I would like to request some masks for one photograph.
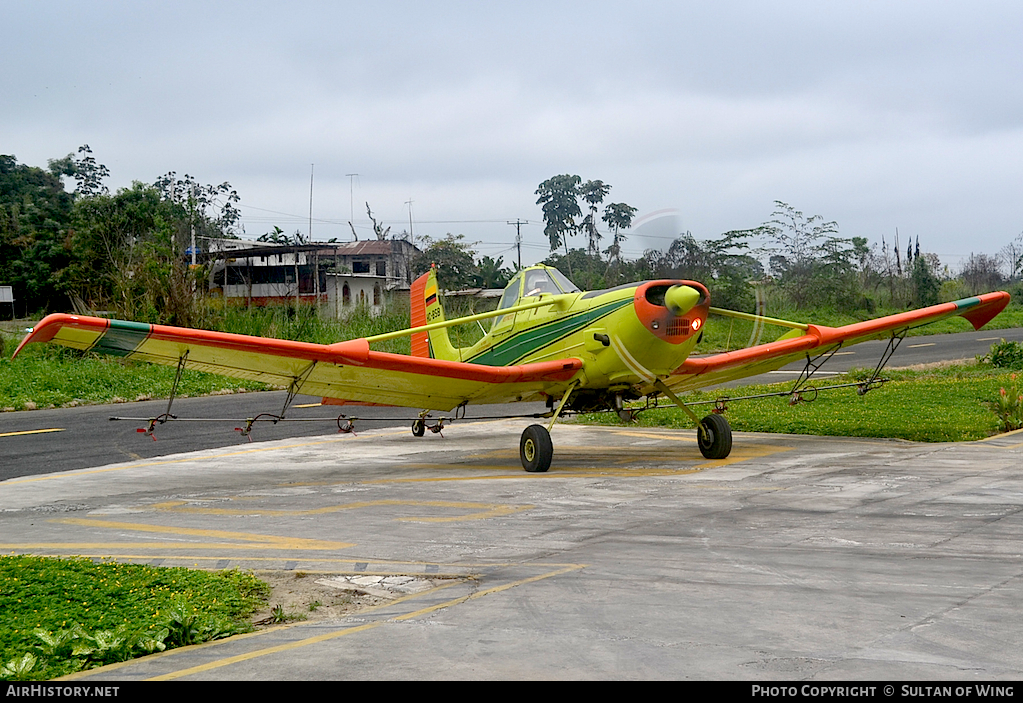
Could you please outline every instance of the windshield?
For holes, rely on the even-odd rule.
[[[547,294],[559,295],[565,293],[579,292],[579,288],[557,269],[546,267],[530,269],[525,272],[525,284],[523,288],[523,296],[535,296]]]
[[[513,306],[519,297],[520,283],[522,278],[521,274],[517,274],[509,283],[505,289],[497,309],[504,309]]]
[[[563,292],[566,293],[580,292],[580,289],[570,280],[558,270],[553,268],[548,270],[554,280],[560,287]]]
[[[540,267],[522,271],[515,275],[506,287],[498,305],[496,309],[501,310],[513,307],[519,301],[520,297],[580,292],[580,289],[558,270],[550,267]],[[514,315],[496,317],[492,324],[492,329],[496,327],[503,321],[513,319]]]
[[[562,292],[555,284],[545,269],[537,269],[535,270],[529,270],[526,274],[523,296],[536,296],[544,294],[559,294]]]

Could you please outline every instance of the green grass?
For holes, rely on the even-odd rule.
[[[891,370],[885,374],[891,381],[861,397],[853,387],[820,392],[815,401],[789,406],[787,397],[779,397],[729,402],[726,416],[735,431],[743,431],[840,436],[897,438],[928,442],[965,441],[980,439],[999,432],[999,421],[991,408],[1001,388],[1011,385],[1010,371],[979,366],[953,366],[927,371]],[[641,426],[692,429],[692,422],[678,408],[662,408],[641,413],[638,420]],[[726,394],[733,397],[789,390],[791,382],[769,385],[754,385],[685,395],[684,401],[712,400]],[[613,414],[583,415],[582,421],[596,424],[620,424]],[[831,385],[855,381],[865,377],[861,372],[845,376],[829,377],[815,385]],[[698,417],[707,414],[713,405],[693,407]]]
[[[53,407],[69,407],[85,404],[120,402],[169,397],[174,381],[176,368],[127,361],[48,345],[28,345],[15,361],[8,354],[0,359],[0,411],[20,410]],[[263,384],[204,373],[185,371],[178,389],[179,396],[196,396],[222,392],[234,392],[264,390],[270,387]]]
[[[13,555],[0,557],[0,611],[3,615],[3,626],[0,630],[0,678],[27,680],[47,679],[177,646],[215,639],[251,629],[244,619],[264,604],[269,596],[269,586],[252,575],[236,571],[210,572],[180,568],[161,568],[108,561],[97,563],[87,559],[62,559]]]

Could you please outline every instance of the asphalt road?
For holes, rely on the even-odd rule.
[[[337,417],[341,414],[357,418],[354,422],[354,432],[384,427],[409,426],[419,412],[408,408],[320,406],[320,397],[297,396],[284,421],[275,423],[268,418],[255,422],[248,437],[235,429],[246,425],[245,420],[265,413],[280,415],[286,395],[283,391],[194,398],[177,398],[171,412],[180,419],[156,427],[151,437],[138,430],[148,428],[148,419],[167,412],[167,400],[4,413],[0,414],[0,481],[16,477],[85,468],[209,449],[246,444],[251,440],[265,441],[330,434],[338,431]],[[467,417],[509,416],[545,412],[544,405],[533,403],[513,406],[477,406],[468,408]],[[112,417],[133,418],[113,421]],[[445,413],[432,413],[438,418]]]
[[[244,426],[244,420],[265,413],[279,414],[285,398],[284,391],[198,398],[176,398],[172,411],[181,418],[207,418],[203,421],[182,421],[156,426],[155,441],[137,430],[147,426],[146,419],[166,412],[167,400],[61,409],[0,413],[0,480],[22,476],[85,468],[180,453],[243,444],[249,440],[234,428]],[[384,427],[408,426],[417,413],[412,409],[392,408],[318,406],[319,397],[299,396],[287,414],[289,422],[257,422],[250,437],[261,441],[328,434],[337,430],[336,417],[341,413],[357,417],[355,431]],[[905,339],[889,365],[902,366],[971,358],[988,351],[992,343],[1002,338],[1023,342],[1023,329],[1007,329]],[[867,342],[837,353],[818,374],[825,376],[855,367],[874,367],[884,350],[885,342]],[[470,406],[468,417],[525,415],[544,411],[540,404],[510,406]],[[744,381],[774,382],[796,377],[801,367],[795,363],[787,368]],[[111,416],[138,418],[134,421],[109,421]]]

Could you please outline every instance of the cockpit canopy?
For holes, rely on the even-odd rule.
[[[580,292],[580,289],[556,268],[539,265],[522,270],[513,277],[505,289],[497,309],[507,308],[516,304],[520,297],[537,296],[547,294],[558,295],[568,293]]]

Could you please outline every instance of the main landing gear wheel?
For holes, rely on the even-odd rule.
[[[412,427],[412,434],[416,437],[423,437],[425,433],[425,423],[422,419],[418,419],[413,422]]]
[[[520,441],[520,456],[523,467],[528,472],[545,472],[549,469],[553,455],[553,445],[548,430],[540,424],[529,425],[523,432]]]
[[[729,423],[721,414],[711,414],[702,419],[697,432],[698,444],[702,455],[708,459],[722,459],[728,456],[732,447],[732,435]]]

